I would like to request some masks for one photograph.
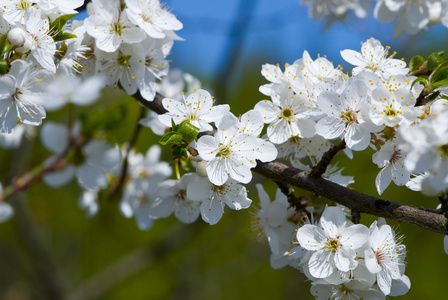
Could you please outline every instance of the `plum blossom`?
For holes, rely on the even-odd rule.
[[[329,276],[336,270],[346,272],[357,267],[358,263],[355,250],[359,249],[367,242],[369,235],[369,231],[364,225],[358,224],[354,225],[349,221],[346,220],[344,213],[340,207],[327,207],[324,211],[318,225],[307,224],[299,228],[297,232],[297,240],[302,247],[309,251],[313,251],[308,263],[309,273],[316,278],[325,278]]]
[[[167,8],[162,5],[159,0],[126,0],[126,11],[129,18],[132,23],[140,27],[146,34],[152,38],[158,39],[165,38],[167,35],[172,36],[171,32],[179,30],[183,28],[182,24]]]
[[[370,226],[369,249],[365,250],[364,254],[366,267],[372,273],[377,275],[377,283],[382,292],[386,295],[390,295],[392,284],[392,280],[398,280],[402,278],[405,266],[404,261],[406,254],[406,250],[405,246],[401,244],[401,238],[396,239],[394,230],[387,224],[381,224],[379,227],[377,222],[375,222]],[[381,223],[385,223],[383,220]]]
[[[383,128],[372,123],[368,116],[369,104],[369,98],[366,86],[363,81],[354,78],[348,81],[343,92],[339,94],[332,91],[325,91],[320,94],[318,99],[319,107],[322,111],[326,113],[327,117],[322,118],[316,125],[316,133],[327,139],[344,138],[348,148],[356,151],[360,151],[366,149],[370,142],[370,133],[379,131]]]
[[[257,159],[264,162],[271,161],[277,156],[277,150],[269,142],[261,140],[249,133],[241,132],[240,126],[240,122],[234,115],[226,115],[216,124],[217,130],[214,136],[202,136],[197,143],[197,150],[202,159],[208,161],[206,168],[209,180],[215,185],[220,186],[227,181],[229,177],[241,183],[248,183],[252,178],[251,168],[255,167]]]
[[[276,192],[275,200],[271,202],[268,195],[261,184],[257,184],[256,187],[258,191],[258,195],[260,200],[260,208],[255,215],[255,220],[253,224],[253,228],[260,231],[258,236],[264,236],[267,238],[271,251],[273,255],[279,255],[281,252],[281,247],[280,243],[282,232],[285,228],[291,229],[292,224],[288,224],[287,219],[291,217],[294,211],[289,205],[287,198],[278,188]],[[292,233],[292,230],[288,231]]]
[[[200,89],[180,100],[178,100],[167,98],[163,99],[162,103],[164,107],[168,112],[159,116],[159,120],[165,125],[169,127],[172,125],[171,120],[173,120],[175,124],[178,124],[185,120],[189,120],[191,124],[199,128],[200,132],[210,131],[214,129],[209,123],[213,122],[218,123],[225,115],[229,113],[230,108],[228,104],[213,106],[213,98],[208,91]]]
[[[197,175],[193,173],[188,173],[183,175],[181,179],[177,180],[166,180],[160,184],[157,190],[157,199],[153,202],[151,204],[149,211],[150,216],[156,219],[168,217],[170,215],[174,212],[177,219],[184,223],[192,223],[199,217],[201,201],[194,201],[187,198],[187,186]]]
[[[396,185],[400,186],[405,185],[409,181],[410,177],[410,172],[405,168],[404,163],[405,158],[406,160],[406,155],[403,154],[397,146],[394,141],[387,141],[381,148],[379,151],[374,154],[372,158],[374,163],[378,165],[382,169],[377,176],[375,182],[376,187],[380,196],[389,185],[391,181],[394,181]]]
[[[201,201],[200,212],[203,220],[211,225],[215,225],[221,219],[224,212],[224,208],[227,204],[231,209],[238,210],[248,208],[252,202],[247,196],[247,191],[244,186],[230,179],[221,185],[213,185],[207,178],[199,176],[195,176],[187,186],[187,198],[193,201]]]
[[[84,21],[89,35],[95,38],[95,45],[101,50],[105,52],[115,52],[120,46],[123,43],[133,44],[141,42],[146,36],[142,30],[130,22],[125,11],[121,11],[121,5],[120,0],[94,0],[88,5],[89,17]]]
[[[389,47],[383,47],[380,41],[370,37],[366,42],[362,43],[361,52],[359,52],[352,50],[345,50],[341,51],[341,57],[349,63],[355,66],[355,67],[352,71],[353,76],[363,71],[372,72],[387,80],[392,76],[397,75],[406,75],[409,70],[406,66],[406,62],[392,58],[396,53],[388,57],[389,53]]]
[[[11,68],[9,73],[0,77],[0,133],[10,133],[19,120],[23,124],[38,126],[41,125],[42,121],[46,116],[46,112],[44,108],[35,101],[35,95],[40,92],[39,82],[49,73],[46,71],[33,68],[31,63],[27,63],[22,60],[16,60],[11,63]]]
[[[271,95],[272,101],[262,100],[255,105],[255,109],[264,117],[264,123],[269,124],[267,131],[267,135],[270,141],[276,144],[285,143],[289,138],[296,137],[303,137],[307,138],[315,136],[315,122],[309,119],[307,112],[315,105],[309,101],[305,95],[295,94],[291,91],[280,94],[275,94]]]

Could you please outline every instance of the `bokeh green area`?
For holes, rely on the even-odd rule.
[[[252,208],[236,212],[227,208],[222,220],[212,227],[201,220],[186,226],[173,217],[156,221],[149,231],[139,231],[133,219],[126,219],[119,212],[117,198],[102,192],[100,199],[100,212],[89,220],[76,204],[80,191],[75,181],[63,188],[53,189],[39,181],[10,201],[17,208],[16,217],[0,226],[0,299],[11,300],[44,299],[229,299],[312,299],[309,282],[304,275],[289,267],[279,270],[272,269],[269,262],[270,250],[265,239],[258,240],[252,228],[255,213],[259,203],[254,184],[247,186],[253,203]],[[412,286],[409,293],[399,299],[442,299],[447,278],[445,267],[448,263],[448,257],[443,250],[443,236],[411,226],[388,222],[397,227],[397,231],[406,236],[404,240],[408,250],[406,274],[410,277]],[[107,133],[100,134],[112,142],[122,143],[129,140],[135,128],[140,108],[134,100],[117,91],[110,90],[104,92],[98,105],[75,109],[93,127],[98,123],[108,122]],[[8,185],[12,178],[39,164],[51,154],[42,147],[37,132],[35,138],[25,143],[17,150],[0,152],[1,183]],[[241,79],[228,94],[228,102],[235,114],[244,113],[264,97],[258,91],[258,87],[266,82],[259,73],[260,65],[246,67]],[[368,150],[349,160],[342,154],[338,155],[339,166],[344,167],[343,175],[355,176],[354,189],[377,197],[374,180],[379,170],[371,161],[372,151]],[[392,184],[381,198],[416,206],[437,207],[437,198],[428,198]],[[143,152],[159,139],[144,127],[136,143],[136,151]],[[50,298],[48,288],[56,283],[63,296],[59,298]],[[48,119],[64,121],[68,112],[66,108],[61,112],[49,114]],[[274,196],[276,185],[267,180],[265,184],[270,195]],[[368,226],[376,218],[362,214],[361,222]],[[255,174],[254,180],[265,181],[263,177]],[[164,158],[169,160],[169,153],[165,151]]]

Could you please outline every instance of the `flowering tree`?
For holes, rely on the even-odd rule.
[[[362,42],[361,48],[341,50],[341,57],[354,67],[346,74],[325,57],[312,58],[306,50],[293,64],[278,65],[264,64],[260,70],[267,82],[258,89],[266,97],[243,115],[235,116],[228,104],[219,104],[209,91],[202,89],[199,80],[186,72],[169,69],[168,56],[183,25],[159,0],[93,0],[87,6],[88,17],[82,21],[70,21],[85,1],[5,0],[0,16],[0,115],[1,145],[9,149],[15,148],[34,131],[39,131],[40,143],[53,154],[40,159],[41,165],[4,183],[0,191],[0,221],[5,222],[14,216],[14,197],[41,179],[50,187],[61,188],[75,177],[80,188],[79,203],[90,218],[99,211],[98,197],[119,199],[119,208],[124,217],[134,218],[140,230],[149,230],[155,221],[173,215],[183,223],[204,222],[215,226],[222,218],[227,206],[234,210],[248,209],[257,201],[261,207],[255,214],[255,226],[267,240],[271,251],[271,266],[276,269],[289,266],[302,272],[311,282],[311,294],[318,299],[382,299],[406,294],[410,288],[410,279],[405,274],[406,247],[402,238],[384,219],[418,226],[427,230],[447,235],[448,190],[448,110],[447,105],[448,61],[440,51],[425,58],[417,55],[409,63],[395,58],[379,40],[372,38]],[[349,188],[356,178],[342,175],[335,162],[338,152],[353,159],[353,153],[373,149],[372,161],[380,168],[375,183],[378,194],[382,194],[392,183],[440,199],[440,208],[417,208],[363,194]],[[375,18],[383,22],[390,22],[397,18],[394,35],[413,34],[433,23],[440,22],[447,26],[446,1],[378,1],[374,9]],[[123,90],[142,109],[132,138],[124,144],[114,143],[109,133],[118,121],[114,115],[114,103],[93,113],[79,113],[79,108],[96,106],[102,90]],[[341,18],[352,12],[359,18],[367,17],[372,8],[370,1],[303,1],[310,9],[310,16],[315,20]],[[257,183],[258,199],[249,199],[246,185],[254,181],[253,171],[278,185],[275,199],[271,199],[261,183]],[[132,149],[143,125],[161,138],[143,154]],[[368,227],[360,223],[361,212],[379,217]],[[171,155],[169,162],[161,160],[162,151]],[[47,112],[59,115],[53,120],[47,120]]]

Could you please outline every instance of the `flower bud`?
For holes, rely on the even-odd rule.
[[[199,176],[203,177],[207,177],[207,173],[206,168],[207,161],[202,161],[198,163],[196,168],[196,172]]]
[[[26,31],[19,27],[17,27],[12,29],[8,32],[7,39],[10,44],[15,47],[15,51],[19,52],[20,53],[25,53],[32,49],[32,39],[31,37]]]

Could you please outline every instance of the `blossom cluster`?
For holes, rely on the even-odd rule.
[[[309,16],[318,21],[326,17],[331,22],[338,20],[344,19],[351,13],[360,18],[366,18],[372,11],[375,18],[379,21],[385,23],[389,23],[395,21],[394,36],[398,37],[404,33],[414,35],[432,25],[440,23],[444,26],[448,28],[448,15],[447,2],[443,0],[425,0],[421,1],[389,0],[381,0],[377,1],[373,8],[372,0],[352,0],[348,1],[334,0],[302,0],[301,4],[309,7]]]
[[[306,51],[294,62],[282,68],[278,65],[264,64],[260,72],[267,82],[258,89],[266,98],[255,104],[254,108],[239,116],[233,115],[228,104],[219,104],[194,76],[179,70],[170,70],[167,57],[175,40],[181,40],[175,33],[184,25],[158,0],[94,0],[86,6],[89,15],[85,20],[69,22],[84,1],[6,0],[0,14],[0,45],[0,63],[5,66],[0,77],[0,145],[6,148],[18,147],[23,137],[35,138],[34,127],[42,124],[47,112],[56,111],[67,115],[67,123],[45,121],[39,133],[40,142],[52,154],[41,162],[45,171],[40,175],[49,187],[62,187],[75,177],[82,191],[78,201],[89,217],[98,213],[100,192],[108,189],[112,195],[119,195],[119,209],[126,218],[134,217],[139,229],[148,230],[155,220],[173,215],[183,223],[193,223],[199,218],[211,225],[217,224],[223,216],[226,205],[233,210],[247,209],[253,204],[244,185],[253,182],[252,170],[259,163],[281,160],[289,166],[312,172],[329,150],[339,146],[349,158],[353,158],[353,151],[374,150],[372,161],[381,168],[375,182],[378,193],[382,194],[392,182],[429,195],[436,195],[448,189],[448,115],[446,85],[434,87],[434,97],[425,103],[417,100],[428,89],[410,73],[408,66],[378,40],[371,38],[362,43],[361,49],[340,51],[342,58],[354,67],[349,74],[325,57],[314,58]],[[318,299],[342,299],[347,296],[368,299],[378,299],[405,294],[410,288],[410,281],[404,274],[406,249],[391,227],[382,219],[368,227],[347,220],[341,207],[325,207],[319,222],[314,222],[313,200],[294,204],[279,189],[272,203],[261,185],[257,185],[261,208],[256,212],[254,228],[267,237],[271,252],[271,264],[275,269],[289,265],[302,271],[312,282],[311,292]],[[129,95],[140,94],[148,106],[158,94],[164,95],[161,105],[166,112],[160,115],[152,111],[139,120],[139,126],[149,127],[172,154],[171,162],[162,161],[162,146],[152,145],[145,153],[135,152],[131,144],[117,145],[107,134],[107,125],[97,125],[109,118],[108,109],[86,116],[75,109],[93,104],[106,87],[123,90]],[[378,1],[375,12],[392,19],[398,16],[399,34],[411,23],[419,30],[429,24],[425,12],[437,2],[421,2],[420,19],[404,17],[418,12],[409,3]],[[312,16],[318,20],[329,13],[340,17],[353,10],[358,17],[365,17],[370,9],[369,1],[310,1]],[[343,176],[336,164],[331,164],[321,176],[346,188],[355,181],[352,176]],[[3,198],[4,191],[0,184],[0,223],[13,215],[12,207]],[[303,216],[307,216],[303,225],[297,228]],[[441,4],[440,17],[446,8]]]
[[[289,208],[286,197],[278,190],[274,202],[270,201],[269,197],[260,184],[258,190],[261,204],[261,208],[256,215],[255,225],[268,240],[271,251],[271,264],[273,268],[282,268],[288,266],[298,269],[305,274],[308,279],[312,281],[311,292],[316,299],[384,299],[388,296],[397,296],[406,294],[410,288],[410,279],[404,274],[405,266],[406,247],[402,243],[402,237],[396,235],[395,231],[381,219],[371,224],[370,229],[361,224],[354,224],[346,218],[344,211],[341,207],[325,207],[319,222],[310,221],[305,213],[304,224],[294,231],[297,225],[290,220],[294,212]]]

